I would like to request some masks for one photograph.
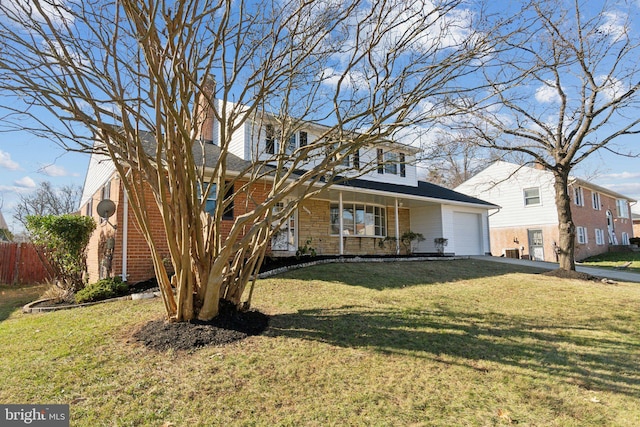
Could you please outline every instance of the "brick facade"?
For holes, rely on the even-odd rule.
[[[623,245],[622,236],[625,232],[629,237],[633,236],[634,231],[631,218],[618,217],[615,197],[598,192],[600,201],[600,209],[595,209],[593,205],[593,195],[595,191],[582,186],[582,205],[576,204],[574,189],[571,189],[571,209],[573,221],[576,227],[586,227],[586,243],[580,243],[576,236],[575,251],[575,259],[579,260],[610,251],[607,212],[610,212],[614,232],[619,245]],[[544,260],[553,262],[557,261],[554,243],[558,243],[559,233],[557,224],[531,224],[526,226],[518,227],[491,228],[491,251],[493,255],[498,256],[506,255],[509,250],[518,249],[520,256],[530,256],[529,230],[541,230],[543,234],[543,244]],[[596,229],[603,231],[603,240],[599,244],[596,238]]]
[[[118,178],[114,177],[109,183],[110,190],[106,193],[117,206],[116,213],[108,222],[100,219],[95,208],[105,193],[101,190],[92,197],[92,214],[98,225],[90,240],[87,258],[89,281],[94,282],[103,277],[123,275],[123,236],[125,231],[124,216],[124,190]],[[330,201],[313,199],[304,202],[298,210],[298,242],[302,247],[308,239],[318,255],[339,253],[339,237],[330,235]],[[128,208],[127,227],[127,249],[126,280],[133,283],[149,279],[155,275],[149,248],[133,214],[133,210]],[[383,255],[395,253],[395,242],[388,242],[383,246],[379,245],[383,238],[354,236],[344,236],[344,255]],[[234,216],[240,215],[254,209],[257,204],[265,200],[271,188],[269,183],[264,182],[251,185],[248,190],[237,194],[234,201]],[[169,254],[160,213],[155,203],[151,203],[147,210],[154,228],[155,238],[161,254],[168,259]],[[399,209],[399,226],[400,234],[410,230],[410,209]],[[387,222],[387,234],[395,238],[395,210],[389,206],[386,210]],[[222,223],[222,233],[228,234],[234,222],[230,220]],[[274,252],[269,255],[274,256],[292,255],[287,252]],[[149,187],[145,196],[149,200],[154,200]],[[82,213],[86,213],[86,205],[80,208]],[[243,184],[237,183],[237,189]]]

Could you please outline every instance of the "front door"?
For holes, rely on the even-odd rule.
[[[543,237],[542,230],[528,230],[529,250],[530,255],[532,260],[544,261]]]
[[[272,236],[271,245],[271,251],[279,251],[296,252],[296,224],[295,213],[288,218]],[[274,213],[276,213],[283,208],[284,204],[279,202],[274,208]]]

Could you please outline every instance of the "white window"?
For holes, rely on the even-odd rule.
[[[622,232],[622,245],[629,245],[630,243],[629,238],[629,234],[625,232]]]
[[[278,146],[278,140],[276,136],[276,132],[273,124],[266,124],[265,129],[265,152],[268,154],[275,154],[278,149],[277,144]]]
[[[574,190],[574,201],[577,206],[584,206],[584,199],[583,188],[581,187],[575,187]]]
[[[596,244],[599,245],[604,245],[605,242],[604,237],[604,231],[601,229],[595,229],[595,234]]]
[[[343,235],[356,236],[386,237],[386,208],[381,206],[368,205],[348,203],[344,203],[342,215]],[[337,235],[340,233],[340,213],[338,204],[331,204],[330,209],[331,235]]]
[[[540,191],[538,187],[534,187],[536,188],[528,188],[524,189],[523,194],[524,192],[524,202],[525,206],[540,205],[541,203],[540,195]]]
[[[110,180],[102,187],[101,194],[101,200],[109,199],[110,198],[111,180]]]
[[[586,244],[588,241],[587,232],[587,228],[585,227],[578,226],[576,230],[577,240],[578,244]]]
[[[406,177],[406,157],[404,153],[390,152],[384,152],[383,149],[377,149],[377,170],[379,174],[386,174],[399,175],[402,177]]]
[[[601,203],[600,194],[594,191],[592,194],[592,205],[594,210],[601,210]]]
[[[629,218],[628,207],[627,200],[625,199],[617,199],[616,201],[617,217],[622,218]]]
[[[86,216],[92,216],[93,212],[93,200],[94,199],[90,198],[87,203],[85,213]]]

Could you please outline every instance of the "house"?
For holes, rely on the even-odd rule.
[[[387,242],[384,238],[399,236],[408,231],[420,233],[426,238],[413,249],[413,253],[434,254],[439,252],[433,239],[447,238],[446,254],[455,255],[476,255],[489,253],[488,210],[498,206],[451,190],[418,180],[415,164],[416,148],[394,142],[382,142],[367,149],[362,149],[346,157],[343,162],[357,169],[359,163],[374,165],[373,169],[333,185],[317,197],[304,201],[272,240],[269,257],[293,256],[302,245],[310,244],[318,255],[383,255],[399,253],[400,245]],[[129,207],[129,202],[110,158],[96,152],[91,157],[85,181],[80,210],[82,214],[93,216],[99,224],[91,239],[87,260],[90,282],[109,275],[121,276],[132,283],[155,276],[147,245]],[[269,123],[263,126],[255,120],[248,120],[234,132],[227,165],[229,173],[245,170],[257,161],[278,152],[280,142]],[[233,218],[244,213],[247,206],[264,201],[270,189],[270,182],[266,178],[252,183],[244,193],[238,193],[225,219],[230,228]],[[194,153],[200,166],[212,167],[220,152],[218,146],[220,124],[212,120],[205,123],[200,138],[204,142],[202,150],[199,144]],[[304,123],[286,142],[289,149],[313,143],[324,130],[318,124]],[[99,218],[95,208],[102,199],[110,199],[116,204],[115,214],[107,220]],[[160,215],[155,206],[148,209],[149,214],[158,218],[156,232],[163,237]],[[160,252],[169,253],[165,246]]]
[[[455,190],[475,197],[479,197],[501,207],[489,213],[491,253],[496,256],[521,257],[547,261],[557,261],[556,250],[559,235],[553,173],[539,168],[522,166],[502,161],[497,161],[459,186]],[[569,185],[572,218],[576,227],[576,245],[575,256],[578,260],[608,251],[612,246],[629,245],[629,239],[633,234],[630,206],[635,200],[581,179],[571,177]]]
[[[640,214],[632,213],[633,229],[633,236],[637,238],[640,238]]]

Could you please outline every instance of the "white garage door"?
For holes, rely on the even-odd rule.
[[[481,255],[484,253],[482,247],[482,234],[480,214],[461,212],[453,212],[454,240],[455,248],[449,248],[454,250],[456,255]]]

